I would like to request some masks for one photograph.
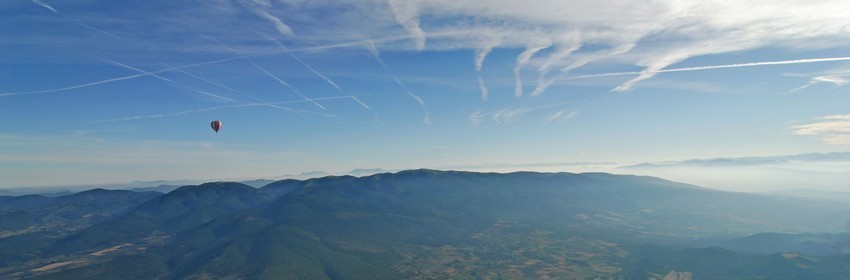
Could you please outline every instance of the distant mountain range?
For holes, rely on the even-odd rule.
[[[847,191],[846,182],[850,181],[850,152],[837,152],[833,153],[813,153],[790,155],[754,157],[736,157],[696,159],[677,161],[644,163],[622,166],[610,171],[612,172],[656,176],[718,189],[754,192],[765,192],[789,189],[808,189],[828,191]]]
[[[236,182],[217,182],[179,187],[167,193],[97,190],[54,198],[39,196],[0,197],[0,224],[5,235],[0,238],[0,278],[65,279],[422,279],[479,278],[640,279],[688,276],[704,279],[756,278],[777,279],[842,279],[850,274],[849,257],[840,245],[850,212],[850,204],[834,201],[718,191],[652,177],[586,173],[483,173],[425,170],[412,170],[361,177],[333,176],[303,180],[287,179],[269,183],[259,188]],[[771,234],[767,232],[825,232],[821,234]]]
[[[35,194],[43,196],[54,197],[67,195],[94,188],[113,189],[123,189],[135,191],[153,191],[165,193],[169,192],[182,186],[198,184],[200,181],[186,180],[157,180],[155,181],[136,181],[128,183],[86,185],[51,186],[45,187],[32,187],[0,188],[0,196],[15,196]],[[297,174],[289,174],[276,177],[279,178],[304,180],[326,176],[335,175],[330,173],[322,171],[308,171]],[[362,169],[358,168],[337,175],[348,175],[357,177],[389,172],[390,171],[379,168]],[[238,182],[257,188],[261,187],[276,181],[268,179],[256,179]]]

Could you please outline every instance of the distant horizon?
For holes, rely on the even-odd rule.
[[[754,172],[770,172],[770,169],[783,168],[780,173],[788,172],[794,168],[805,171],[808,163],[825,163],[834,165],[839,170],[850,166],[850,152],[835,152],[831,153],[812,153],[766,157],[749,157],[731,158],[723,157],[657,162],[648,162],[621,164],[608,162],[544,163],[520,165],[516,164],[494,164],[487,166],[388,169],[379,167],[369,168],[357,168],[346,171],[309,170],[298,173],[253,177],[227,178],[170,178],[154,180],[137,180],[121,182],[103,182],[33,186],[0,186],[0,190],[9,191],[31,189],[79,189],[103,187],[110,189],[127,189],[149,187],[156,187],[160,185],[194,185],[203,183],[223,181],[232,182],[241,182],[259,180],[269,180],[274,181],[288,179],[304,180],[332,176],[343,176],[347,175],[360,177],[383,173],[394,173],[413,170],[428,170],[488,173],[538,172],[543,173],[605,173],[619,175],[628,175],[649,176],[718,190],[757,193],[788,190],[813,190],[837,192],[850,192],[843,184],[844,180],[850,180],[850,172],[846,172],[842,175],[820,185],[792,185],[799,181],[811,181],[810,176],[771,174],[781,178],[773,178],[770,182],[759,187],[742,187],[740,181],[752,183],[751,179],[742,180],[739,173]],[[713,180],[705,177],[724,173],[722,180]],[[777,185],[777,181],[787,183],[786,185]],[[709,182],[721,182],[720,186]]]

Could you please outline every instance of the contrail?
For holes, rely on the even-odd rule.
[[[337,90],[342,91],[341,87],[328,77],[319,72],[296,56],[293,52],[289,52],[290,56],[308,69],[322,79],[337,89]]]
[[[109,122],[114,122],[136,120],[142,119],[157,118],[169,117],[202,112],[217,110],[222,109],[246,107],[263,106],[268,106],[278,108],[286,108],[295,113],[307,113],[319,115],[327,117],[333,117],[334,115],[320,113],[302,110],[297,110],[286,107],[283,107],[275,104],[265,103],[247,103],[245,104],[241,104],[222,106],[211,107],[193,110],[182,111],[173,113],[160,114],[137,116],[119,118],[96,121],[96,123]]]
[[[302,60],[297,56],[278,40],[272,37],[268,36],[264,36],[269,40],[273,42],[277,45],[283,50],[287,52],[291,57],[313,73],[320,78],[335,88],[340,92],[345,93],[343,89],[331,79],[318,71]],[[356,97],[352,97],[355,101],[368,110],[371,110],[371,108],[361,100],[357,99]]]
[[[280,47],[284,51],[288,53],[291,57],[313,73],[340,91],[343,91],[340,86],[339,86],[332,80],[318,71],[302,60],[292,52],[288,50],[288,48],[279,41],[269,36],[264,36],[269,40],[270,40]]]
[[[392,72],[389,66],[381,59],[380,54],[378,50],[373,41],[367,40],[365,45],[370,54],[384,69],[387,73],[401,89],[402,89],[412,98],[417,102],[424,111],[423,123],[429,125],[431,124],[430,117],[430,113],[425,102],[422,98],[415,94],[411,92],[405,84],[396,76]]]
[[[55,89],[38,91],[18,92],[4,93],[0,93],[0,96],[9,96],[31,94],[35,94],[50,93],[59,92],[76,89],[88,87],[97,85],[119,81],[132,79],[150,75],[150,71],[149,74],[140,74],[133,75],[116,78],[87,83],[78,85]]]
[[[367,109],[372,109],[369,106],[356,97],[354,96],[350,96],[352,99],[362,106]]]
[[[370,55],[381,65],[386,68],[388,68],[387,64],[381,59],[380,54],[374,42],[370,40],[367,40],[365,45]]]
[[[188,89],[197,93],[209,96],[230,102],[241,102],[236,100],[205,91],[194,88],[174,81],[163,77],[157,74],[151,73],[147,71],[137,68],[115,61],[99,57],[93,56],[95,58],[112,64],[138,72],[144,75],[148,75],[167,82],[171,84],[179,86]]]
[[[816,58],[791,60],[773,61],[759,62],[743,63],[719,65],[688,67],[665,69],[650,71],[647,73],[687,72],[690,71],[698,71],[719,69],[732,68],[751,67],[775,65],[801,64],[810,63],[828,62],[841,61],[846,61],[850,60],[850,57],[834,57],[830,58]],[[619,72],[595,74],[583,75],[559,78],[559,80],[574,80],[592,78],[617,76],[638,75],[644,73],[644,71],[631,71],[627,72]]]
[[[247,54],[241,55],[203,62],[172,67],[148,72],[150,74],[139,74],[113,78],[54,89],[30,91],[0,93],[0,97],[7,96],[36,94],[53,93],[82,88],[120,81],[138,78],[166,72],[175,71],[179,69],[185,69],[194,68],[202,66],[218,64],[241,59],[263,56],[282,54],[283,51]],[[369,42],[379,41],[380,42],[392,42],[410,39],[409,35],[394,36],[378,39],[354,41],[349,42],[293,49],[291,51],[295,52],[306,51],[317,51],[321,50],[361,46]],[[450,36],[458,32],[447,32],[443,33],[429,34],[429,36]]]
[[[228,58],[180,66],[167,68],[154,71],[149,71],[144,74],[138,74],[108,79],[71,86],[61,88],[45,90],[20,92],[0,93],[0,97],[5,96],[23,95],[34,94],[53,93],[82,88],[125,80],[133,79],[177,70],[178,69],[185,69],[208,65],[221,63],[243,58],[244,57],[232,57]]]
[[[76,19],[67,16],[60,13],[50,5],[44,1],[38,0],[30,0],[34,3],[51,11],[56,14],[64,17],[69,19],[73,21],[77,24],[81,26],[96,32],[118,39],[130,43],[127,40],[116,35],[110,33],[91,26],[84,23]]]
[[[105,122],[112,122],[136,120],[141,119],[158,118],[176,116],[222,109],[245,107],[264,106],[278,106],[284,104],[289,104],[309,102],[305,100],[298,100],[294,101],[277,102],[269,103],[268,102],[262,103],[251,103],[228,105],[211,107],[192,110],[180,111],[181,112],[159,114],[135,116],[95,121],[98,123]],[[328,117],[333,117],[335,115],[303,110],[298,110],[284,107],[282,108],[287,108],[295,112],[313,114]],[[322,100],[345,99],[352,98],[357,99],[357,96],[335,96],[333,97],[328,97],[318,98],[315,100]],[[361,95],[361,97],[366,96],[371,96],[369,95]]]
[[[167,82],[193,91],[198,93],[216,98],[230,102],[239,103],[244,103],[244,102],[225,97],[212,93],[194,88],[174,81],[163,77],[156,74],[151,74],[148,72],[141,69],[137,68],[115,61],[103,58],[92,56],[93,57],[100,60],[122,67],[133,70],[139,72],[143,74],[147,74],[154,77]],[[298,110],[294,110],[290,108],[268,103],[255,97],[251,96],[256,100],[265,103],[259,103],[271,107],[276,108],[298,114]],[[188,73],[182,70],[178,70],[184,73]],[[204,79],[203,80],[210,82],[212,82]]]
[[[265,102],[251,95],[242,92],[222,84],[211,80],[204,77],[198,74],[196,74],[180,69],[168,64],[160,62],[159,64],[172,69],[175,71],[185,74],[200,80],[219,87],[230,91],[239,94],[247,96],[257,101]]]
[[[307,97],[293,86],[273,74],[257,64],[249,58],[245,57],[243,59],[247,61],[256,68],[264,73],[273,79],[277,81],[282,85],[288,88],[300,96],[305,100],[310,102],[321,109],[326,110],[326,108],[320,104]],[[226,48],[233,52],[238,56],[244,56],[241,52],[218,40],[214,38],[208,38],[220,44]]]
[[[294,92],[300,96],[305,100],[310,102],[320,108],[324,110],[326,110],[326,108],[320,104],[307,97],[302,93],[296,89],[290,84],[284,81],[263,68],[252,61],[249,60],[250,63],[258,69],[277,81],[281,84],[287,87]]]
[[[408,95],[415,99],[419,105],[426,109],[427,109],[426,104],[423,99],[409,91],[408,90]]]

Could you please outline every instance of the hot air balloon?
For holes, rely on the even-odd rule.
[[[222,125],[221,121],[217,120],[213,121],[210,124],[212,128],[216,133],[221,129]]]

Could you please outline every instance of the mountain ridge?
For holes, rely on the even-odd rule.
[[[667,273],[670,264],[685,265],[668,258],[648,258],[653,254],[678,254],[718,262],[726,256],[740,256],[736,251],[649,249],[638,244],[661,246],[693,239],[732,237],[771,231],[834,231],[835,218],[850,213],[850,206],[708,189],[653,177],[594,173],[550,173],[534,172],[488,173],[419,169],[366,176],[329,176],[304,180],[282,179],[258,188],[235,182],[213,182],[179,188],[146,201],[125,213],[57,240],[27,235],[27,242],[45,242],[35,256],[24,259],[0,255],[0,262],[21,265],[53,259],[71,262],[65,267],[40,274],[0,267],[0,274],[39,278],[84,279],[106,275],[120,275],[131,278],[159,278],[174,279],[238,277],[265,278],[273,277],[330,279],[339,278],[449,278],[454,277],[489,278],[508,275],[512,258],[525,260],[518,271],[535,274],[535,263],[543,265],[550,277],[573,278],[582,275],[605,278],[644,273]],[[647,256],[647,263],[633,261],[628,255]],[[763,257],[739,258],[746,262],[763,262]],[[145,264],[148,270],[132,272],[138,264]],[[634,267],[644,263],[655,268],[648,270]],[[565,260],[568,266],[554,260],[552,256]]]

